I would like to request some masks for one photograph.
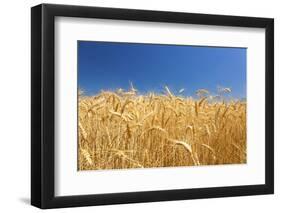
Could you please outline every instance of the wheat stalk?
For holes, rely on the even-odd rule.
[[[174,95],[167,86],[164,87],[166,95],[161,95],[156,93],[138,94],[132,83],[129,92],[122,89],[115,91],[103,91],[93,96],[85,96],[80,91],[78,105],[79,109],[78,126],[79,135],[78,152],[79,162],[78,166],[79,170],[130,168],[144,168],[174,166],[212,165],[217,164],[246,163],[247,159],[246,128],[246,113],[247,103],[243,101],[231,100],[227,102],[216,101],[207,96],[210,92],[203,89],[197,91],[198,96],[201,96],[199,100],[188,97]]]

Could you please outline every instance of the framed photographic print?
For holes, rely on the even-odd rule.
[[[32,205],[42,208],[51,208],[144,202],[266,194],[273,194],[274,187],[274,20],[269,18],[246,17],[109,8],[43,4],[31,8],[31,38],[32,47],[31,80],[32,84],[31,197]]]

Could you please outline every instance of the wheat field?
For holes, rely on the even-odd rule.
[[[78,170],[94,170],[140,168],[165,167],[212,165],[246,163],[246,101],[236,101],[216,99],[199,90],[197,95],[201,98],[184,97],[180,95],[175,95],[165,86],[165,94],[159,94],[149,93],[145,95],[138,94],[133,87],[128,92],[121,89],[116,91],[103,91],[94,96],[85,96],[79,93],[79,106],[78,127],[79,131],[78,150]]]

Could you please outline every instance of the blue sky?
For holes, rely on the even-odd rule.
[[[232,96],[236,98],[246,98],[246,48],[213,47],[178,45],[149,44],[131,43],[104,42],[84,41],[78,41],[78,86],[85,91],[87,95],[92,95],[96,94],[102,90],[114,90],[120,88],[127,89],[131,88],[129,82],[132,82],[135,88],[144,93],[151,91],[157,92],[161,92],[166,85],[175,93],[184,87],[185,90],[183,95],[190,96],[194,96],[197,89],[206,89],[213,93],[217,91],[217,86],[228,87],[232,88]]]

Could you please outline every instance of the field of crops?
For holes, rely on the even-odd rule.
[[[79,93],[79,116],[78,127],[79,131],[78,158],[78,170],[92,170],[138,168],[189,166],[228,164],[237,164],[246,163],[246,101],[226,101],[203,94],[200,98],[194,98],[175,95],[166,86],[164,94],[149,93],[145,95],[138,94],[134,89],[127,91],[122,90],[114,91],[104,91],[94,96],[84,96]]]

